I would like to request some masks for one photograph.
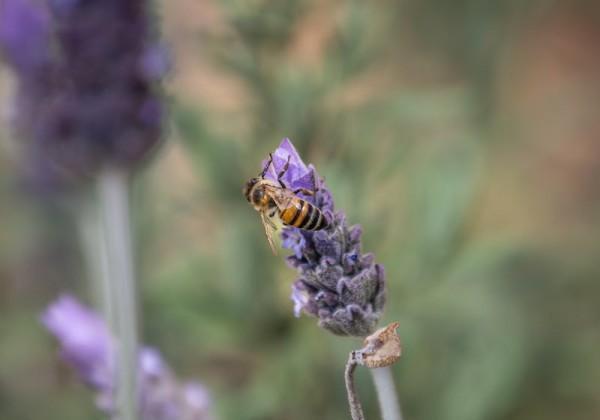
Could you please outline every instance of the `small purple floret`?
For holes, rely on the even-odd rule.
[[[291,298],[294,303],[294,313],[297,317],[302,312],[318,317],[320,326],[338,335],[367,336],[373,332],[382,313],[385,301],[385,277],[383,267],[374,263],[373,254],[361,254],[361,239],[362,229],[358,225],[348,226],[343,212],[335,212],[332,195],[312,165],[305,164],[289,139],[284,139],[272,155],[274,159],[267,169],[266,178],[276,181],[278,174],[289,159],[289,167],[282,179],[286,187],[293,190],[303,188],[315,191],[314,196],[301,196],[320,208],[330,222],[329,227],[320,231],[312,232],[292,227],[285,227],[282,232],[282,246],[293,251],[293,255],[287,257],[288,264],[299,272],[300,277],[293,283]],[[263,162],[263,170],[268,162],[268,159]]]
[[[201,384],[197,382],[191,381],[184,384],[183,389],[183,397],[185,410],[181,419],[198,420],[208,420],[213,418],[210,414],[212,404],[211,400],[211,396],[207,389]]]

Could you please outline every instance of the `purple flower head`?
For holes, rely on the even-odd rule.
[[[289,167],[282,179],[288,189],[304,188],[314,191],[314,195],[303,196],[322,210],[330,222],[327,228],[313,232],[287,226],[282,232],[283,247],[291,249],[294,255],[287,257],[287,263],[298,271],[299,277],[292,286],[291,298],[294,303],[294,312],[297,317],[302,312],[318,317],[320,326],[338,335],[366,336],[373,332],[382,313],[385,301],[385,278],[383,266],[374,263],[373,254],[361,254],[361,229],[358,225],[348,226],[344,212],[335,212],[332,195],[312,165],[305,165],[290,140],[284,139],[277,150],[272,154],[273,159],[264,177],[276,181],[278,174],[289,159]],[[263,162],[263,170],[268,161]]]
[[[102,319],[95,313],[81,304],[72,296],[64,295],[49,306],[42,316],[42,322],[59,341],[61,346],[61,354],[64,360],[75,369],[80,378],[88,385],[97,392],[96,402],[99,409],[110,415],[114,415],[115,402],[113,393],[116,370],[113,360],[116,344]],[[180,383],[171,371],[158,351],[149,347],[143,347],[139,354],[139,374],[140,408],[142,419],[155,420],[185,419],[194,420],[207,420],[212,419],[210,397],[205,388],[194,382]]]

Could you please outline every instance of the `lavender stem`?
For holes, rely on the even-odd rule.
[[[347,363],[345,369],[345,380],[347,393],[351,416],[352,420],[364,420],[364,415],[361,403],[355,388],[354,381],[354,372],[356,368],[357,364],[354,356],[354,352],[351,352]]]
[[[91,279],[92,288],[91,292],[95,301],[95,305],[106,321],[111,331],[116,329],[114,318],[112,319],[114,312],[112,305],[109,268],[102,220],[100,217],[98,207],[96,201],[83,205],[78,214],[78,230],[80,237],[89,279]]]
[[[369,369],[371,372],[375,386],[381,411],[382,420],[402,420],[402,417],[398,400],[391,368],[388,365],[387,367],[375,368]]]
[[[115,329],[114,333],[118,340],[116,386],[117,415],[120,420],[133,420],[138,419],[137,378],[137,356],[138,352],[137,333],[137,314],[136,289],[131,245],[129,211],[128,180],[126,172],[115,168],[108,168],[99,174],[98,183],[98,191],[104,231],[104,239],[110,297]]]

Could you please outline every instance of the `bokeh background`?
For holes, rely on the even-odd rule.
[[[179,376],[199,379],[212,390],[220,419],[348,419],[342,371],[348,352],[361,344],[357,340],[331,336],[306,316],[295,320],[289,295],[295,272],[270,253],[259,219],[240,194],[242,182],[258,172],[261,159],[284,137],[290,137],[306,160],[315,164],[351,222],[364,226],[364,247],[386,266],[389,297],[383,322],[398,320],[405,353],[393,369],[406,420],[600,419],[600,240],[600,5],[597,1],[435,0],[374,1],[302,0],[180,0],[158,2],[155,9],[175,63],[166,86],[171,112],[164,145],[136,176],[133,200],[144,342],[159,348]],[[91,394],[57,356],[57,344],[39,324],[39,312],[62,291],[72,291],[90,304],[94,298],[73,213],[86,191],[43,197],[22,186],[16,142],[3,117],[0,134],[0,419],[99,419]],[[370,376],[361,369],[357,382],[369,419],[379,418]],[[13,80],[8,68],[0,67],[0,93],[3,116],[9,112]]]

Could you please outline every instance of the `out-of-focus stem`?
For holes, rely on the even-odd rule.
[[[354,352],[351,352],[347,363],[345,369],[345,381],[350,411],[352,420],[364,420],[364,415],[361,403],[355,388],[354,381],[354,372],[356,368],[357,364],[355,359]]]
[[[104,234],[103,224],[96,200],[92,202],[86,202],[82,208],[78,209],[78,228],[86,265],[88,272],[88,278],[91,279],[91,290],[96,308],[100,311],[111,331],[116,330],[115,321],[112,317],[114,312],[112,306],[113,304],[110,291],[110,278]]]
[[[388,365],[387,367],[375,368],[370,369],[373,378],[380,407],[382,419],[385,420],[402,420],[402,417],[399,404],[391,368]]]
[[[116,385],[117,417],[121,420],[134,420],[138,418],[137,371],[137,311],[136,292],[130,231],[128,178],[126,173],[117,169],[111,168],[103,171],[98,177],[98,192],[101,212],[108,281],[110,307],[113,315],[114,325],[114,333],[117,338],[118,348],[116,359]]]

